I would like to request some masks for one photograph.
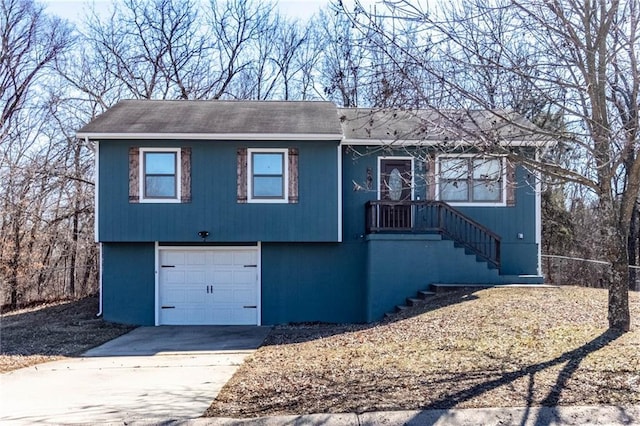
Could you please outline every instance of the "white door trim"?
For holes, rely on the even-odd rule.
[[[257,264],[256,272],[257,298],[257,327],[262,325],[261,319],[262,315],[261,305],[262,297],[261,290],[262,286],[261,281],[261,242],[257,242],[256,245],[240,246],[161,246],[156,240],[155,245],[154,261],[155,275],[155,299],[154,303],[155,307],[155,326],[160,326],[160,282],[159,278],[160,264],[160,250],[203,251],[220,251],[237,249],[244,250],[252,249],[256,250]]]

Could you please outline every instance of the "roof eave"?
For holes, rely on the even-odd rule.
[[[344,138],[341,145],[365,146],[369,145],[394,146],[439,146],[445,144],[455,146],[473,146],[475,143],[464,140],[409,140],[387,139],[362,139]],[[536,147],[553,146],[558,142],[551,140],[534,140],[530,141],[524,140],[500,141],[501,146],[510,147]]]
[[[77,138],[95,140],[114,140],[118,139],[141,140],[248,140],[271,141],[290,141],[294,140],[329,141],[335,140],[339,141],[343,139],[343,134],[317,134],[307,133],[293,134],[289,133],[277,134],[234,133],[139,133],[79,132],[75,134]]]

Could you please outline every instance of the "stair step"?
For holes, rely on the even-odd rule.
[[[409,308],[409,306],[403,305],[396,305],[395,310],[397,311],[395,312],[400,312],[404,311]]]
[[[448,284],[443,284],[437,283],[439,284],[431,284],[430,287],[436,293],[440,293],[449,291],[453,291],[461,289],[470,288],[481,289],[495,287],[497,284],[481,283],[470,283]]]
[[[426,290],[422,291],[418,291],[417,293],[419,298],[423,300],[427,299],[435,295],[436,293],[432,291],[429,291]]]
[[[407,298],[406,301],[408,306],[415,306],[418,304],[419,304],[424,301],[424,299],[416,298]]]

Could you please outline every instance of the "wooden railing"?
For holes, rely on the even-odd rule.
[[[371,201],[366,203],[366,233],[422,233],[437,232],[463,246],[488,262],[499,268],[500,264],[500,237],[482,225],[442,201],[404,201],[400,202],[386,201]]]

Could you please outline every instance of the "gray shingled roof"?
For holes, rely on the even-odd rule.
[[[78,131],[77,136],[95,139],[155,138],[216,139],[257,139],[344,140],[346,144],[427,143],[439,143],[444,141],[473,143],[484,138],[489,141],[494,135],[503,143],[546,143],[537,133],[535,125],[519,115],[503,111],[427,110],[376,109],[364,108],[337,108],[332,102],[306,101],[219,101],[123,100]]]
[[[338,113],[341,124],[345,142],[381,142],[452,141],[477,140],[479,134],[487,137],[496,136],[502,141],[527,141],[540,140],[539,129],[532,123],[518,114],[501,111],[431,110],[410,110],[355,108],[339,108]]]
[[[202,138],[213,135],[219,136],[224,135],[253,135],[265,137],[269,135],[289,135],[293,138],[297,135],[320,139],[340,139],[342,131],[337,116],[337,107],[332,102],[300,101],[185,101],[150,100],[122,100],[76,132],[78,137],[113,139],[126,136],[133,137],[147,135],[166,136],[181,135],[185,137]]]

